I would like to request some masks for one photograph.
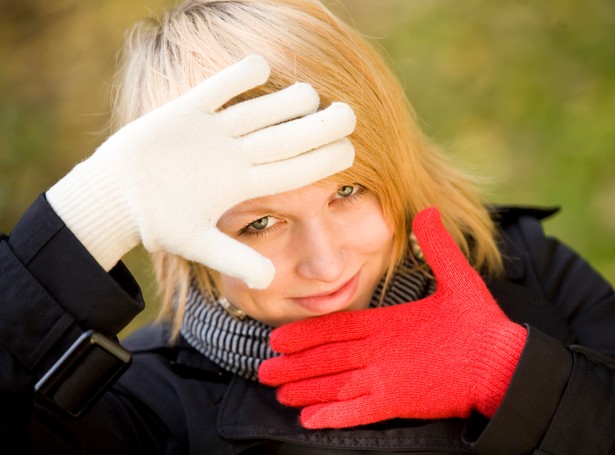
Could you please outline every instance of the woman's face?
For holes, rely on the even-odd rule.
[[[385,220],[377,197],[361,186],[353,184],[319,183],[285,193],[245,201],[224,214],[217,225],[223,232],[249,246],[271,260],[276,268],[275,278],[268,288],[261,290],[251,289],[241,280],[221,274],[218,284],[221,294],[251,317],[272,326],[339,311],[367,308],[374,290],[389,265],[393,250],[393,229]]]

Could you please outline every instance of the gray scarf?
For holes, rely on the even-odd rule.
[[[211,295],[203,295],[194,284],[189,291],[181,334],[190,345],[222,368],[251,380],[257,380],[258,367],[262,361],[277,355],[270,348],[268,342],[269,335],[273,328],[248,317],[243,320],[238,320],[230,315]],[[381,305],[380,300],[383,289],[383,281],[378,285],[371,300],[370,306],[388,306],[421,299],[434,292],[434,283],[421,273],[410,268],[411,262],[405,265],[393,277]]]

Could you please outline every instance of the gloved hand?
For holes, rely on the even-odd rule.
[[[285,355],[265,361],[258,370],[261,383],[279,387],[277,394],[280,403],[301,408],[301,424],[307,428],[342,428],[397,418],[435,419],[440,418],[466,417],[475,410],[488,417],[493,415],[503,399],[527,336],[525,328],[509,320],[497,305],[480,276],[470,265],[443,225],[435,207],[419,212],[413,223],[413,230],[436,279],[437,290],[433,295],[421,300],[388,307],[338,313],[288,324],[273,331],[271,335],[271,348]]]
[[[355,116],[349,106],[338,102],[317,113],[320,98],[308,84],[297,84],[275,93],[250,100],[219,110],[229,100],[267,81],[271,68],[261,56],[251,56],[209,78],[185,94],[123,127],[102,144],[92,156],[77,166],[45,194],[51,206],[98,262],[108,271],[127,252],[141,242],[148,251],[164,250],[204,264],[225,274],[243,279],[250,287],[261,288],[268,286],[274,275],[273,264],[253,250],[221,233],[215,226],[221,215],[238,203],[252,198],[290,190],[312,183],[351,166],[354,156],[353,148],[346,137],[354,130]]]

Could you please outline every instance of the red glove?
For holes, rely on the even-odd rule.
[[[443,225],[435,207],[419,212],[414,221],[413,229],[424,255],[436,278],[437,290],[433,295],[418,301],[387,307],[339,313],[292,323],[274,330],[271,335],[272,349],[286,355],[264,361],[259,370],[260,381],[266,385],[280,386],[276,395],[282,404],[302,408],[301,423],[306,428],[340,428],[366,424],[394,418],[411,418],[430,419],[460,417],[466,418],[475,410],[491,418],[503,399],[511,379],[527,336],[525,328],[509,320],[498,306],[479,275],[470,265]]]

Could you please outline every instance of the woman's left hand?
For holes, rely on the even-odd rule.
[[[270,342],[274,350],[285,355],[264,362],[259,370],[260,382],[272,386],[280,386],[277,393],[279,401],[286,405],[302,408],[301,423],[306,428],[341,428],[367,424],[394,418],[434,419],[459,417],[466,418],[475,410],[490,418],[503,400],[527,336],[525,328],[509,320],[498,306],[478,273],[472,268],[453,239],[443,226],[438,211],[432,208],[416,214],[413,229],[423,253],[435,276],[437,289],[433,295],[421,300],[389,307],[338,313],[286,325],[273,331]]]

